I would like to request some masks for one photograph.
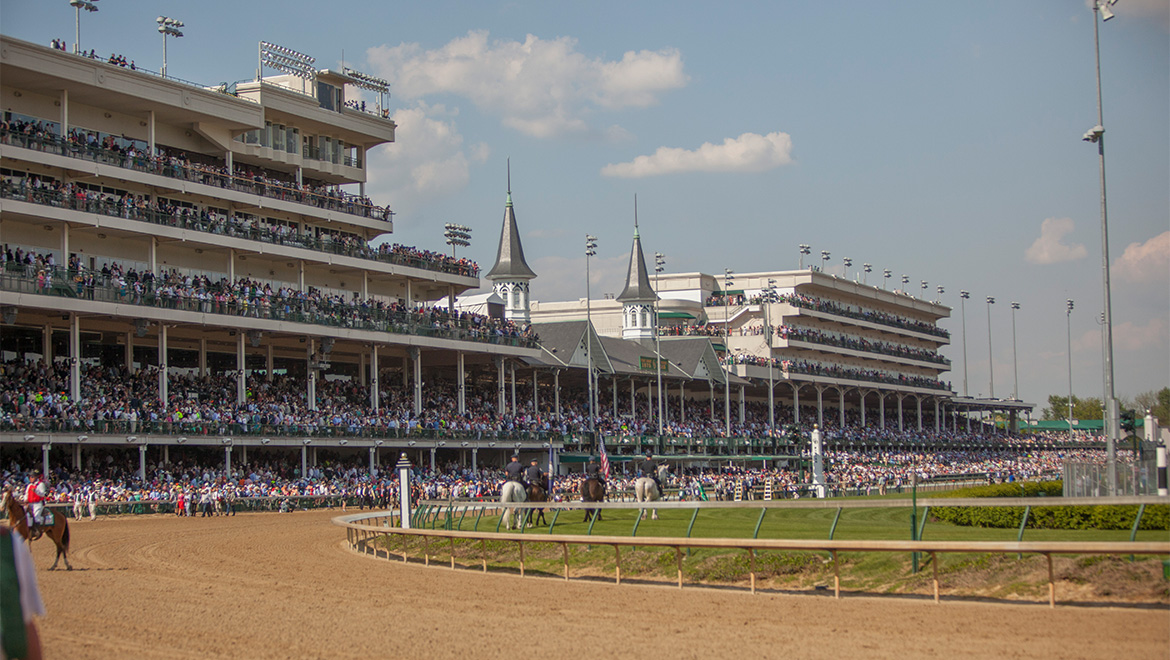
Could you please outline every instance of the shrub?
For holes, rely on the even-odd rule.
[[[1132,528],[1139,506],[1133,505],[1041,506],[1032,506],[1026,528],[1039,529],[1095,529],[1118,530]],[[936,519],[962,526],[1001,528],[1019,528],[1025,508],[1018,506],[1004,507],[935,507],[930,512]],[[963,489],[941,494],[937,497],[1058,497],[1062,495],[1062,481],[1043,482],[1019,482]],[[1139,530],[1170,530],[1170,505],[1146,505]]]

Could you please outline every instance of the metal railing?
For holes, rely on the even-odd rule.
[[[356,216],[389,221],[393,214],[388,208],[366,204],[360,197],[344,193],[330,194],[298,189],[290,185],[283,185],[254,177],[238,176],[221,171],[226,165],[204,166],[176,163],[165,157],[157,158],[140,151],[132,156],[117,150],[106,149],[96,145],[79,144],[52,133],[46,133],[39,136],[10,130],[0,132],[0,143],[13,146],[130,169],[150,174],[297,203]]]
[[[89,281],[81,273],[68,271],[59,267],[26,267],[20,264],[10,264],[0,275],[0,290],[29,294],[64,297],[206,314],[212,314],[398,334],[530,348],[536,346],[536,338],[521,335],[512,330],[463,319],[455,320],[445,315],[433,317],[429,314],[342,303],[328,299],[321,300],[273,297],[214,300],[210,295],[200,298],[170,292],[168,288],[137,290],[128,285],[116,286],[100,276]]]
[[[519,573],[525,576],[525,543],[558,544],[563,552],[563,579],[570,580],[569,546],[608,546],[614,549],[615,585],[622,582],[622,548],[643,547],[674,549],[678,589],[683,587],[683,550],[702,549],[744,551],[748,558],[751,594],[756,592],[756,552],[767,551],[824,552],[830,554],[834,579],[834,598],[841,598],[839,552],[919,553],[928,555],[933,570],[932,583],[935,603],[941,601],[937,554],[950,553],[1008,554],[1038,554],[1045,557],[1048,569],[1049,607],[1056,605],[1056,585],[1053,554],[1170,555],[1170,542],[1021,542],[889,540],[833,540],[834,524],[826,540],[759,539],[759,522],[752,538],[704,538],[688,537],[637,537],[637,518],[631,536],[609,536],[553,533],[559,513],[564,510],[653,508],[644,503],[525,503],[439,504],[423,502],[412,514],[411,528],[403,528],[400,511],[374,512],[335,517],[331,522],[346,529],[348,545],[355,551],[389,560],[410,561],[408,537],[423,539],[422,562],[429,566],[433,553],[437,560],[443,551],[432,552],[431,544],[446,541],[451,569],[456,568],[455,544],[458,540],[479,542],[482,572],[488,571],[487,541],[517,544]],[[734,507],[760,509],[760,523],[769,508],[837,508],[839,518],[842,508],[908,508],[905,502],[868,501],[848,503],[822,500],[813,502],[774,503],[653,503],[656,509],[680,508],[692,510],[691,528],[700,509]],[[526,510],[540,507],[555,512],[547,533],[505,533],[478,530],[485,510]],[[919,501],[920,506],[1000,506],[1017,504],[1014,497],[1011,503],[960,499]],[[461,530],[468,510],[477,510],[472,531]],[[1044,504],[1061,505],[1058,500]],[[440,518],[444,528],[437,529]]]
[[[155,209],[127,204],[95,194],[91,197],[82,198],[66,195],[60,191],[17,184],[5,179],[0,182],[0,197],[46,206],[133,220],[164,226],[285,246],[409,267],[470,277],[478,277],[480,267],[473,263],[458,263],[413,256],[406,251],[384,251],[364,243],[355,244],[293,232],[283,232],[268,228],[254,227],[251,223],[204,213],[164,213]]]

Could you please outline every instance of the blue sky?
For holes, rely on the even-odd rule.
[[[163,48],[153,20],[160,14],[184,20],[186,37],[168,42],[168,72],[207,85],[254,77],[257,41],[264,39],[313,55],[320,67],[348,66],[390,79],[399,140],[371,156],[371,195],[396,210],[396,242],[440,250],[445,221],[473,227],[471,255],[487,268],[494,257],[504,200],[505,159],[511,156],[513,196],[539,301],[584,296],[582,241],[586,231],[599,237],[593,292],[618,292],[630,245],[635,192],[645,249],[667,254],[669,272],[796,268],[799,243],[831,252],[830,273],[845,258],[902,276],[947,288],[942,301],[954,307],[951,382],[962,383],[958,290],[968,289],[967,330],[970,392],[990,392],[986,296],[996,296],[991,323],[996,396],[1013,391],[1010,300],[1022,303],[1016,318],[1020,397],[1037,403],[1068,389],[1065,300],[1073,297],[1073,387],[1078,396],[1101,396],[1101,244],[1097,149],[1079,138],[1096,123],[1092,11],[1085,0],[1014,2],[590,2],[334,2],[172,2],[99,1],[100,12],[82,15],[82,46],[158,69]],[[1101,30],[1117,392],[1124,397],[1166,385],[1170,371],[1170,5],[1164,0],[1122,0]],[[0,30],[29,41],[73,40],[74,15],[66,0],[0,0]]]

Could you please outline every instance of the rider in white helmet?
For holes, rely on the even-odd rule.
[[[30,480],[25,493],[25,501],[29,508],[29,528],[34,537],[40,535],[39,525],[43,524],[45,503],[48,493],[48,488],[40,472],[34,474]]]

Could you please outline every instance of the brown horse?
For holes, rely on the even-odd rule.
[[[526,493],[528,502],[548,502],[548,494],[546,488],[541,483],[528,483]],[[542,525],[546,524],[545,516],[543,509],[535,509],[536,517],[533,521],[533,510],[529,509],[526,518],[531,525]]]
[[[43,533],[56,543],[57,553],[56,558],[49,570],[55,570],[60,559],[64,559],[67,570],[72,570],[67,556],[70,543],[70,533],[67,520],[60,512],[50,509],[54,522],[51,527],[42,527]],[[24,507],[16,499],[9,488],[5,488],[0,495],[0,505],[8,514],[8,526],[19,533],[30,545],[33,539],[27,523],[27,519]]]
[[[606,498],[606,487],[599,479],[589,478],[581,482],[580,489],[580,494],[582,502],[604,502]],[[597,520],[601,520],[601,509],[586,509],[584,521],[588,522],[592,516]]]

